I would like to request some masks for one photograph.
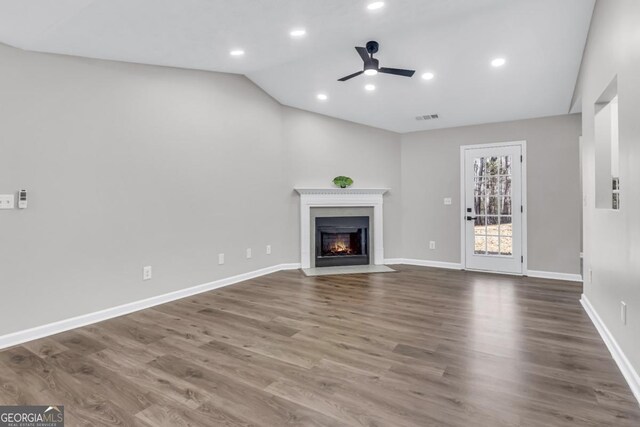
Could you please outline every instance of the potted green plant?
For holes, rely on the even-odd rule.
[[[341,188],[346,188],[352,185],[353,184],[353,180],[349,177],[345,176],[338,176],[333,179],[333,183],[337,186]]]

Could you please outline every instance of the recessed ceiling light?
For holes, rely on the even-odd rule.
[[[422,78],[425,80],[431,80],[436,76],[432,73],[430,72],[426,72],[422,74]]]
[[[496,58],[491,61],[491,65],[494,67],[500,67],[504,65],[505,65],[506,61],[505,58]]]
[[[230,53],[231,56],[237,56],[235,57],[242,56],[245,54],[244,50],[240,49],[234,49],[236,50],[231,50]]]
[[[375,69],[366,69],[365,71],[364,69],[364,74],[368,76],[372,76],[377,74],[379,72]]]
[[[370,10],[376,10],[381,8],[384,6],[384,2],[382,1],[375,1],[377,2],[373,2],[367,5],[367,9]]]
[[[301,28],[297,29],[295,29],[291,31],[290,32],[290,36],[296,38],[306,35],[306,30]]]
[[[327,100],[328,98],[327,94],[321,93],[317,95],[317,99],[323,101]]]
[[[365,90],[370,91],[374,91],[376,88],[376,86],[372,84],[368,84],[364,86]]]

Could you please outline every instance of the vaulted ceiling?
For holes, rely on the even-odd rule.
[[[368,0],[0,0],[0,41],[23,49],[123,61],[244,74],[283,104],[385,129],[401,132],[564,114],[568,112],[595,0],[386,0],[382,8],[368,11]],[[387,75],[361,76],[345,82],[337,82],[338,78],[362,69],[362,62],[353,47],[365,45],[368,40],[378,40],[381,49],[376,56],[383,66],[418,70],[412,79]],[[507,61],[503,67],[491,67],[491,60],[502,57]],[[417,115],[439,114],[438,120],[416,120]],[[289,31],[302,28],[306,30],[305,36],[292,38]],[[230,56],[230,50],[243,49],[244,56]],[[436,76],[431,81],[420,78],[426,71]],[[376,90],[364,91],[365,84],[375,84]],[[323,101],[316,99],[320,92],[328,97]]]

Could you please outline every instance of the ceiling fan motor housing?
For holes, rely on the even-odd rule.
[[[379,63],[378,59],[372,58],[371,59],[371,60],[364,64],[364,69],[365,71],[370,69],[377,70],[379,69]]]
[[[377,53],[379,48],[379,46],[378,42],[374,41],[370,41],[366,43],[366,48],[368,53],[373,54]]]

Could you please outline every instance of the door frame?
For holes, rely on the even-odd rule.
[[[465,152],[469,149],[482,149],[487,148],[516,146],[520,147],[522,158],[521,171],[522,177],[521,202],[523,207],[522,218],[522,255],[523,259],[522,264],[522,276],[528,276],[528,262],[527,239],[528,226],[527,217],[528,210],[527,201],[527,163],[526,140],[520,140],[518,141],[512,141],[491,143],[463,145],[460,146],[460,208],[462,212],[460,219],[460,240],[461,262],[461,269],[466,271],[466,213],[464,212],[466,208],[465,187]],[[508,274],[512,274],[494,271],[491,273]]]

